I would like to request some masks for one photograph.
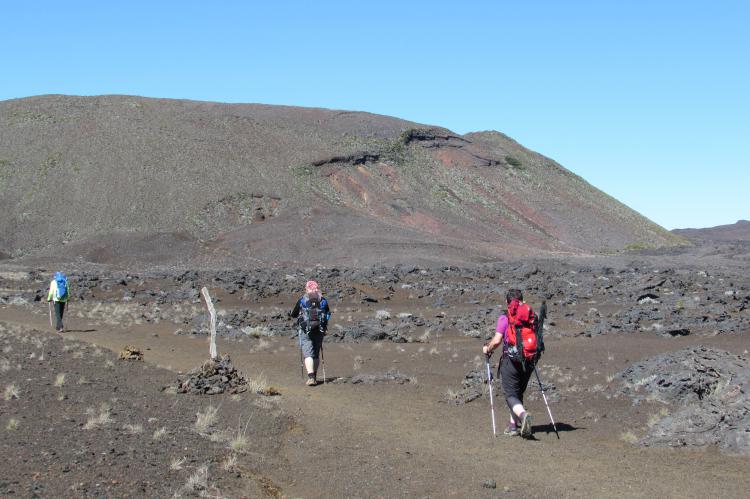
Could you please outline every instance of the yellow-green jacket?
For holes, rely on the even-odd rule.
[[[69,300],[70,294],[70,288],[68,284],[68,293],[63,298],[57,297],[56,299],[57,289],[57,282],[53,279],[50,284],[47,300],[48,301],[60,302],[65,303]]]

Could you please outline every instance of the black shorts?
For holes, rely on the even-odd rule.
[[[501,385],[506,399],[510,407],[516,403],[523,403],[523,395],[526,389],[534,368],[533,364],[529,363],[525,363],[515,362],[505,355],[502,355],[500,362],[499,370],[501,378]]]

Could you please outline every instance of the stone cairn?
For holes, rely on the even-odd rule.
[[[228,354],[214,359],[208,360],[200,366],[189,371],[184,378],[177,378],[177,393],[183,393],[213,395],[227,392],[233,395],[247,390],[247,380],[233,365]]]

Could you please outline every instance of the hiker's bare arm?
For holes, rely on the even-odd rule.
[[[501,333],[496,333],[490,341],[490,342],[483,347],[483,353],[486,354],[492,353],[502,342],[503,336]]]

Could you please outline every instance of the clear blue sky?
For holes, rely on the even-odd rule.
[[[492,129],[503,131],[527,146],[553,158],[588,181],[667,228],[713,226],[750,218],[748,146],[750,142],[750,1],[512,1],[462,2],[419,1],[327,2],[137,1],[121,2],[29,2],[0,3],[3,47],[0,51],[0,100],[47,93],[90,95],[111,93],[235,102],[255,102],[364,110],[447,127],[458,132]]]

